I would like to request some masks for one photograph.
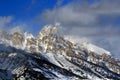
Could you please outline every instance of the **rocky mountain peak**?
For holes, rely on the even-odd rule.
[[[18,46],[22,46],[24,38],[23,37],[20,33],[16,32],[11,35],[12,43],[13,45]]]
[[[8,41],[10,44],[12,41],[12,45],[8,46],[2,45],[0,45],[0,78],[1,78],[1,74],[6,74],[5,72],[9,71],[10,68],[11,73],[8,73],[14,75],[13,77],[21,80],[26,79],[41,80],[41,76],[45,78],[46,80],[48,79],[57,80],[61,80],[65,79],[66,80],[85,79],[92,80],[96,78],[96,80],[99,79],[104,80],[108,79],[108,80],[112,79],[113,80],[119,80],[120,78],[120,61],[113,58],[109,51],[103,49],[89,42],[85,41],[80,44],[74,43],[69,40],[70,39],[66,40],[65,38],[58,34],[58,30],[56,26],[51,25],[47,25],[40,31],[37,37],[34,37],[31,33],[25,32],[23,35],[19,33],[15,32],[15,33],[10,35],[8,34],[10,36],[10,40],[11,42]],[[3,72],[1,72],[2,69]],[[22,79],[19,78],[23,77],[22,78]]]
[[[57,35],[58,33],[58,28],[56,26],[52,25],[47,25],[39,32],[38,37],[41,36],[41,37],[44,36],[53,35]]]

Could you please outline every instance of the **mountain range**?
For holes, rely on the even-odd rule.
[[[9,33],[5,31],[0,30],[0,79],[5,80],[120,80],[120,60],[113,57],[111,53],[112,52],[110,52],[91,43],[87,41],[84,41],[80,43],[75,42],[69,39],[66,39],[67,36],[62,36],[59,32],[58,28],[54,25],[46,25],[38,34],[37,36],[33,36],[31,33],[27,32],[19,33],[20,32]]]

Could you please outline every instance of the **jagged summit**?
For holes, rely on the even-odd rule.
[[[44,35],[53,34],[57,34],[58,32],[58,28],[56,26],[52,25],[47,25],[44,27],[43,28],[40,32],[41,33]]]
[[[95,80],[99,80],[97,79],[104,80],[106,79],[111,80],[119,80],[120,78],[120,61],[113,58],[109,51],[103,49],[89,42],[83,42],[80,44],[74,43],[70,40],[69,39],[65,39],[63,36],[59,35],[59,31],[57,27],[52,25],[47,25],[39,32],[37,37],[33,36],[32,34],[27,32],[23,33],[23,35],[17,32],[10,34],[6,33],[6,37],[0,39],[0,65],[0,78],[5,79],[5,78],[10,79],[19,79],[21,80],[26,79],[30,79],[37,80],[35,79],[42,80],[43,78],[46,80],[50,79],[53,80],[64,80],[62,79],[69,80],[82,79]],[[6,47],[6,43],[10,45]],[[10,39],[6,39],[8,38],[8,35]],[[5,76],[7,75],[5,74],[9,75],[11,76]],[[1,76],[2,73],[3,76]]]

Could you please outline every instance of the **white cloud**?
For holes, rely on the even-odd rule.
[[[0,16],[0,28],[3,28],[7,26],[7,24],[11,23],[13,18],[12,16]]]
[[[67,6],[66,6],[56,9],[56,8],[53,10],[47,10],[41,15],[42,19],[46,21],[51,23],[52,22],[53,24],[54,21],[58,21],[62,23],[63,24],[68,25],[72,25],[70,24],[75,25],[88,24],[92,23],[91,24],[96,22],[97,20],[97,19],[96,15],[82,12],[79,12],[74,9],[73,6],[69,5]]]
[[[41,14],[40,14],[38,18],[44,22],[47,23],[51,23],[60,22],[63,27],[65,30],[65,34],[78,36],[81,37],[86,37],[90,39],[87,39],[92,41],[90,42],[92,42],[111,51],[117,55],[118,55],[117,52],[120,52],[120,45],[114,44],[115,42],[119,43],[118,39],[119,40],[120,39],[119,34],[120,36],[120,24],[117,22],[120,22],[120,0],[94,0],[94,2],[92,3],[88,3],[87,0],[82,0],[82,2],[79,1],[81,0],[74,1],[64,6],[58,7],[51,10],[46,10]],[[104,43],[104,41],[108,41],[108,43]],[[110,45],[106,47],[105,45]],[[100,45],[101,43],[102,45],[102,46]]]
[[[19,23],[16,19],[16,21],[13,21],[13,17],[11,16],[0,16],[0,31],[5,31],[12,34],[13,33],[18,32],[22,34],[24,31],[25,30],[31,31],[28,29],[30,29],[27,24],[24,23],[26,22],[21,22],[20,20]]]
[[[120,29],[119,27],[120,25],[116,25],[119,23],[115,23],[120,20],[120,2],[119,0],[113,1],[115,0],[93,0],[96,2],[91,3],[91,4],[86,1],[84,1],[81,3],[77,0],[78,1],[74,1],[64,6],[59,7],[52,10],[46,10],[41,14],[40,15],[40,19],[47,23],[51,23],[60,22],[63,27],[66,28],[67,33],[76,34],[76,35],[78,34],[82,36],[97,36],[101,35],[108,36],[115,36],[120,34]]]
[[[56,20],[61,22],[64,26],[64,24],[72,26],[70,25],[73,24],[74,26],[77,25],[84,25],[88,24],[86,25],[90,24],[88,25],[94,24],[94,25],[99,23],[100,22],[100,18],[98,17],[105,16],[109,16],[111,20],[112,19],[113,19],[117,18],[113,16],[119,16],[120,14],[120,4],[119,6],[120,1],[119,0],[113,1],[115,0],[98,0],[100,1],[95,0],[97,1],[92,4],[88,4],[87,1],[83,1],[83,3],[75,2],[73,0],[73,2],[69,4],[58,8],[54,8],[53,10],[47,10],[41,15],[42,19],[46,21],[51,23],[52,22],[56,21]]]

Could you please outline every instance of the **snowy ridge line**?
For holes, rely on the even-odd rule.
[[[8,37],[9,35],[9,39],[5,37],[4,36],[5,41],[4,42],[0,41],[0,60],[1,64],[0,65],[0,69],[4,69],[11,72],[7,74],[10,75],[15,75],[11,77],[16,80],[18,79],[23,80],[29,79],[36,80],[42,79],[49,80],[47,79],[54,80],[64,80],[87,79],[91,80],[96,79],[102,80],[106,79],[111,80],[120,79],[120,61],[112,57],[111,53],[109,51],[105,50],[104,49],[85,41],[81,42],[81,44],[78,44],[70,40],[66,40],[64,37],[59,34],[58,33],[57,27],[53,25],[47,25],[42,29],[36,37],[35,37],[30,33],[26,32],[22,34],[21,34],[17,32],[11,34],[7,34]],[[5,77],[5,72],[0,73],[0,74],[4,75],[4,78],[0,76],[1,79],[10,78],[7,76]]]
[[[81,58],[81,60],[85,61],[86,62],[90,65],[93,66],[94,65],[97,69],[97,67],[103,69],[107,72],[109,72],[119,77],[117,78],[120,79],[120,74],[118,74],[110,70],[109,69],[99,65],[97,65],[93,63]],[[70,59],[65,58],[66,60],[78,66],[82,66],[80,65],[69,60]],[[85,66],[84,65],[84,67],[85,67]],[[112,75],[111,74],[111,76],[112,76]],[[114,77],[114,76],[113,75],[113,77]],[[102,77],[101,76],[101,78],[102,78]],[[116,78],[116,77],[115,76],[115,78]]]
[[[59,68],[61,67],[55,65],[55,64],[49,62],[45,59],[44,58],[39,56],[38,58],[35,56],[31,55],[31,53],[25,51],[20,49],[16,49],[17,53],[20,54],[24,54],[22,55],[27,56],[28,60],[29,58],[34,60],[35,62],[36,60],[40,62],[37,63],[42,62],[43,62],[52,66],[56,68],[58,68],[62,71],[59,72],[64,71],[70,74],[68,75],[71,76],[69,75],[74,76],[81,78],[83,78],[79,76],[71,72],[70,72],[63,68]],[[17,77],[19,77],[23,74],[21,74]],[[10,47],[14,49],[16,48],[12,47]],[[7,47],[6,46],[6,48],[7,48]]]

